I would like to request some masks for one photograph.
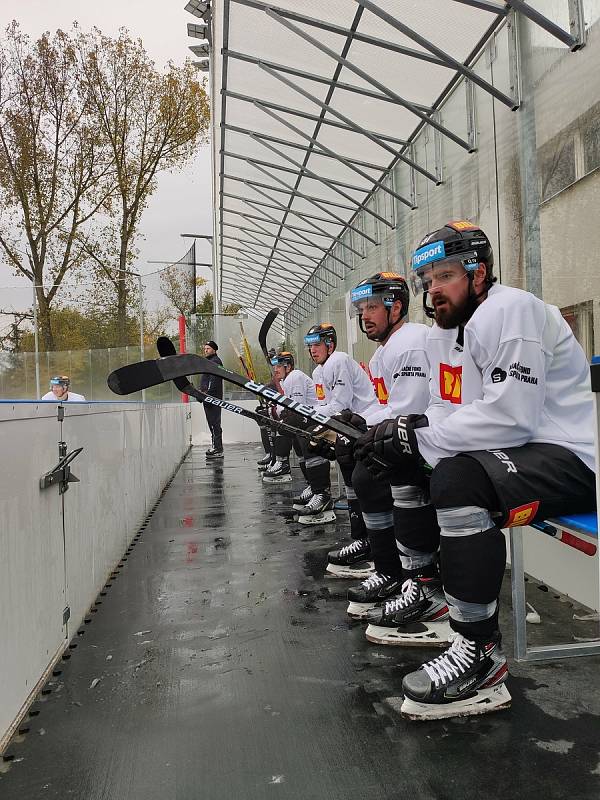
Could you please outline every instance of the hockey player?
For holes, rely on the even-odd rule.
[[[337,350],[337,333],[330,323],[322,323],[311,327],[304,338],[312,359],[317,366],[316,373],[322,384],[325,397],[320,406],[323,413],[332,416],[347,408],[361,415],[377,406],[372,385],[366,374],[348,354]],[[305,510],[313,514],[320,514],[324,511],[331,511],[333,504],[330,493],[329,462],[314,452],[307,452],[307,465],[317,469],[318,492],[314,487],[311,479],[311,487],[318,497],[314,497],[305,505]],[[319,465],[314,464],[319,458]]]
[[[411,259],[414,292],[423,292],[424,309],[436,322],[427,340],[431,368],[432,400],[425,414],[411,414],[379,423],[360,439],[354,453],[377,474],[372,456],[389,463],[397,480],[420,472],[438,517],[418,527],[397,518],[396,534],[406,551],[412,553],[408,566],[432,564],[439,544],[444,592],[455,637],[447,651],[405,677],[403,713],[411,718],[438,717],[482,713],[510,705],[511,698],[504,684],[508,674],[498,624],[498,598],[506,561],[503,527],[528,524],[537,519],[594,509],[595,493],[592,397],[586,356],[558,309],[519,289],[494,284],[492,247],[484,232],[467,221],[451,222],[423,238]],[[427,596],[425,580],[408,581],[403,597],[390,611],[399,623],[419,624],[437,598]]]
[[[311,407],[316,405],[317,401],[314,382],[303,372],[295,367],[293,353],[282,351],[271,359],[275,379],[280,382],[282,393],[288,397],[300,403]],[[292,447],[299,456],[301,469],[304,475],[306,470],[302,448],[300,442],[292,436],[279,434],[275,437],[274,446],[275,461],[266,470],[263,476],[263,481],[267,483],[291,482],[291,473],[289,461],[289,457]],[[287,409],[282,409],[279,415],[283,421],[288,421],[294,425],[295,420],[303,419],[297,414]]]
[[[425,325],[408,322],[409,290],[404,277],[392,272],[376,274],[362,281],[351,293],[351,316],[358,316],[360,328],[370,340],[380,343],[369,363],[369,370],[379,404],[362,420],[345,412],[342,416],[347,422],[366,427],[416,408],[426,409],[429,399],[429,369],[425,350],[428,329]],[[387,480],[375,480],[361,462],[356,463],[347,449],[338,447],[337,454],[346,484],[350,484],[356,493],[368,535],[363,541],[356,542],[329,556],[329,570],[336,569],[339,564],[346,564],[347,574],[351,574],[353,566],[372,555],[376,572],[359,586],[349,590],[349,613],[354,616],[365,616],[371,607],[400,592],[403,579],[403,572],[394,534],[394,507],[413,507],[420,501],[421,489],[405,485],[391,486]],[[381,641],[375,634],[371,631],[369,637]]]

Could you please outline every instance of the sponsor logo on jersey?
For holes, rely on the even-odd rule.
[[[434,243],[426,245],[416,250],[412,259],[412,268],[417,269],[429,263],[445,258],[445,247],[443,241],[439,241]]]
[[[318,400],[324,400],[326,396],[325,393],[324,389],[322,384],[315,384],[315,386],[316,396]]]
[[[533,502],[510,509],[506,523],[504,523],[502,527],[512,527],[526,525],[532,521],[537,513],[539,506],[539,501],[533,501]]]
[[[507,377],[507,372],[500,368],[501,367],[496,367],[491,373],[491,377],[492,383],[500,383],[505,381]]]
[[[512,363],[509,367],[509,371],[508,373],[509,377],[513,378],[520,382],[536,385],[538,384],[538,378],[531,374],[531,368],[524,365],[517,361]]]
[[[372,285],[368,284],[369,285],[365,285],[357,287],[351,291],[351,302],[354,303],[356,302],[372,296],[373,292]]]
[[[440,389],[440,394],[441,398],[455,404],[460,404],[462,400],[462,366],[450,366],[441,362],[439,375]]]
[[[376,396],[380,404],[386,405],[388,401],[389,394],[383,377],[376,377],[372,379],[372,380]]]

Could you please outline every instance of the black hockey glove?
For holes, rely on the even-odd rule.
[[[418,449],[418,442],[414,432],[416,428],[428,427],[428,418],[422,414],[412,414],[407,416],[400,416],[391,420],[385,420],[372,428],[357,441],[354,451],[356,459],[362,461],[366,468],[376,477],[396,472],[401,468],[402,472],[422,469],[426,464]]]
[[[328,460],[334,461],[336,457],[335,453],[336,433],[321,425],[315,425],[308,429],[311,434],[311,438],[308,443],[307,448],[308,454],[312,456],[320,456]]]
[[[352,467],[355,463],[355,459],[353,452],[355,441],[338,435],[335,447],[335,457],[341,467]],[[364,418],[348,409],[344,409],[340,414],[334,416],[333,418],[353,427],[364,434],[367,430],[367,424]]]
[[[269,414],[268,410],[264,405],[260,405],[255,408],[255,413],[261,417],[261,418],[265,418],[264,421],[256,421],[260,428],[270,428],[270,427],[267,421]]]

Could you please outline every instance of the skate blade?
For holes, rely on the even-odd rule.
[[[479,690],[473,697],[459,701],[443,704],[424,704],[405,698],[400,711],[402,717],[413,721],[443,719],[454,717],[462,717],[489,713],[510,707],[512,699],[506,685],[503,683],[490,688]]]
[[[364,618],[369,610],[375,607],[377,605],[374,603],[359,603],[350,601],[346,611],[348,615],[354,618]]]
[[[298,518],[298,522],[303,525],[315,525],[333,522],[337,519],[333,511],[327,511],[320,514],[314,515],[304,515],[300,514]]]
[[[329,577],[341,579],[353,579],[362,580],[371,576],[375,570],[373,562],[368,562],[368,564],[359,568],[354,568],[346,566],[332,564],[328,564],[326,571],[326,577]]]
[[[294,503],[292,507],[293,510],[297,512],[301,512],[305,510],[306,506],[305,504],[295,503]]]
[[[275,484],[282,483],[288,483],[292,482],[292,475],[285,475],[283,476],[275,477],[263,476],[262,480],[265,483]]]
[[[365,634],[367,640],[376,644],[396,646],[435,647],[447,647],[450,641],[451,629],[447,621],[440,622],[416,623],[399,628],[384,627],[371,624],[367,627]]]

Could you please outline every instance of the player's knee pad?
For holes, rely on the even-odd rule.
[[[431,504],[414,507],[401,507],[395,506],[393,511],[395,534],[400,547],[404,545],[407,549],[425,553],[432,553],[437,551],[439,544],[439,529],[435,510]]]
[[[443,509],[474,505],[493,509],[497,504],[496,494],[492,484],[484,468],[476,459],[463,455],[453,457],[441,459],[433,470],[430,481],[429,488],[431,500],[436,509]]]
[[[442,532],[440,540],[440,553],[442,576],[445,590],[454,598],[470,603],[483,604],[492,603],[499,595],[506,562],[506,552],[505,539],[501,530],[494,526],[484,531],[462,534],[458,531],[449,531],[446,527]]]
[[[362,462],[358,462],[354,468],[352,475],[352,486],[360,502],[364,514],[391,512],[393,506],[393,502],[389,482],[382,480],[376,480],[363,465]],[[391,518],[385,525],[392,525]]]

